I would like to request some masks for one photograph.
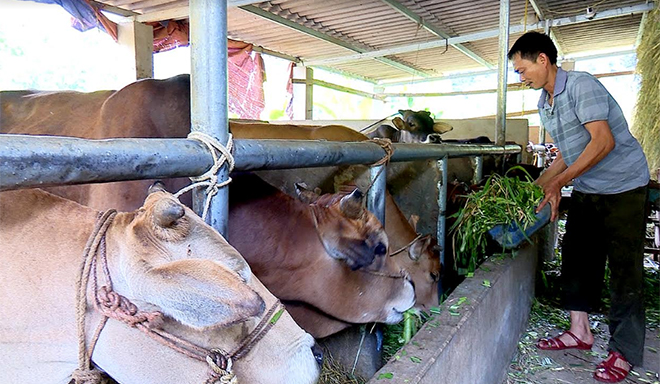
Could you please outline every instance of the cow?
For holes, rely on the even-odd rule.
[[[88,102],[84,93],[70,91],[51,93],[42,93],[31,91],[10,91],[0,92],[0,132],[72,136],[96,139],[118,137],[184,137],[189,133],[190,119],[190,75],[180,75],[166,80],[147,79],[133,83],[118,91],[105,93],[95,92]],[[385,228],[410,228],[389,234],[392,249],[409,244],[413,245],[393,258],[407,271],[415,285],[415,290],[418,297],[417,305],[425,309],[438,304],[437,295],[425,295],[422,291],[437,291],[437,283],[428,284],[429,276],[439,274],[439,265],[433,261],[436,257],[431,246],[423,239],[415,239],[416,235],[402,216],[389,211],[393,205],[387,204]],[[333,141],[360,141],[369,139],[365,136],[347,127],[339,126],[324,126],[273,125],[264,123],[244,123],[230,121],[230,128],[235,138],[284,139],[321,139]],[[144,190],[145,181],[126,182],[51,188],[50,191],[98,209],[117,207],[136,208]],[[173,191],[181,188],[186,182],[178,179],[169,182],[168,188]],[[410,254],[410,249],[421,249],[420,257]],[[58,107],[64,105],[65,109]]]
[[[442,122],[435,122],[428,111],[399,110],[400,117],[394,117],[392,120],[392,125],[387,124],[383,124],[379,126],[373,131],[366,135],[370,138],[389,138],[392,142],[407,143],[438,143],[442,142],[441,135],[454,129],[450,124]]]
[[[214,360],[244,383],[315,383],[319,376],[313,338],[296,324],[274,296],[255,278],[244,259],[227,241],[169,193],[155,186],[139,210],[116,214],[104,231],[99,224],[100,212],[38,189],[0,192],[0,303],[0,367],[0,383],[68,383],[77,367],[87,368],[88,360],[79,360],[79,324],[87,336],[82,348],[92,348],[89,353],[92,364],[121,383],[205,383],[209,369],[205,356],[233,356],[233,368],[224,365],[221,358]],[[183,348],[186,341],[197,346],[186,348],[198,358],[189,357],[157,341],[154,335],[167,332],[183,340],[173,342]],[[104,316],[111,317],[100,332],[95,347],[89,347]],[[90,244],[100,244],[98,251],[83,255],[83,250],[95,250]],[[77,379],[91,374],[84,370],[74,374]]]
[[[289,306],[303,306],[345,324],[375,322],[396,323],[402,320],[403,312],[414,305],[416,292],[408,275],[394,259],[387,256],[388,238],[376,217],[365,209],[358,189],[351,192],[319,195],[298,185],[299,200],[288,195],[252,174],[233,175],[234,180],[229,190],[229,213],[228,240],[245,257],[255,274],[274,294]],[[304,311],[292,311],[295,320],[316,338],[325,337],[343,328],[310,321]]]

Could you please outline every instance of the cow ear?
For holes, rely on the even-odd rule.
[[[307,189],[306,186],[300,183],[295,183],[295,189],[299,200],[307,204],[314,203],[320,196],[320,189],[316,188],[313,190]]]
[[[398,117],[393,118],[392,122],[393,124],[399,131],[404,130],[409,130],[409,127],[407,123],[401,118],[397,116]]]
[[[153,193],[162,191],[166,191],[165,186],[162,181],[158,180],[151,185],[148,190],[148,194],[152,194]]]
[[[433,130],[435,133],[442,134],[453,130],[453,126],[447,123],[441,122],[435,122],[433,125]]]
[[[172,226],[181,218],[185,215],[185,210],[182,204],[172,199],[161,199],[155,203],[153,211],[153,219],[155,224],[163,228],[168,228]]]
[[[340,209],[343,214],[347,217],[353,219],[358,219],[362,214],[364,209],[363,204],[363,195],[361,191],[356,188],[353,192],[341,198],[340,203]]]
[[[424,253],[429,247],[431,243],[431,235],[426,235],[419,238],[414,241],[411,245],[409,249],[409,257],[414,261],[418,261]]]
[[[199,259],[187,259],[171,262],[133,274],[127,281],[135,298],[158,306],[163,313],[190,327],[203,328],[214,326],[225,326],[241,322],[263,313],[265,305],[261,297],[236,274],[214,261]]]

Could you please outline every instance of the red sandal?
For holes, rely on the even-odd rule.
[[[588,344],[579,339],[576,335],[569,331],[566,331],[561,334],[555,337],[551,338],[543,338],[538,341],[536,345],[538,349],[545,350],[562,350],[569,349],[588,350],[592,349],[593,344]],[[577,345],[568,346],[559,338],[565,334],[573,338]]]
[[[622,381],[627,377],[633,366],[619,353],[615,351],[610,351],[608,357],[598,365],[594,373],[593,377],[598,381],[606,383],[618,383]],[[626,369],[615,366],[616,360],[622,360],[628,365],[628,369]],[[607,379],[598,375],[598,373],[605,374],[609,377]]]

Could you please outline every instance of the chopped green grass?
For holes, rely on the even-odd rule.
[[[543,197],[543,191],[539,186],[532,183],[532,178],[528,175],[526,180],[492,174],[486,182],[482,190],[466,195],[467,200],[465,206],[452,216],[456,221],[451,229],[454,253],[455,267],[463,275],[473,273],[477,267],[486,257],[486,249],[488,242],[487,231],[498,225],[515,223],[522,228],[536,221],[535,209]],[[512,169],[520,169],[524,171],[522,167],[513,167]]]

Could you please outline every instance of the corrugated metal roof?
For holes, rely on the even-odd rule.
[[[331,64],[322,65],[375,81],[384,80],[408,79],[423,76],[436,76],[459,70],[485,69],[487,65],[496,65],[498,58],[498,41],[496,32],[499,27],[499,0],[332,0],[274,0],[252,3],[241,0],[228,0],[228,34],[230,38],[244,41],[309,62],[340,58]],[[596,15],[595,20],[552,28],[553,36],[563,54],[573,54],[608,48],[634,46],[642,17],[640,12],[599,20],[599,14],[623,7],[643,7],[647,0],[510,0],[510,24],[520,29],[526,19],[528,26],[540,19],[563,19],[565,24],[586,14],[587,7],[592,7]],[[167,19],[169,15],[177,18],[186,17],[187,0],[102,0],[98,2],[139,13],[141,19]],[[354,54],[383,50],[382,56],[357,61]],[[473,39],[445,47],[442,40],[449,37],[451,42],[466,35]],[[386,50],[407,46],[406,52],[393,54]],[[436,42],[433,49],[419,48],[420,44]],[[511,44],[522,33],[512,33],[509,40]]]
[[[560,27],[555,30],[555,34],[564,54],[573,54],[582,52],[587,48],[594,50],[601,50],[613,47],[631,45],[635,42],[642,17],[642,15],[631,15],[613,19],[598,20],[585,24]]]

